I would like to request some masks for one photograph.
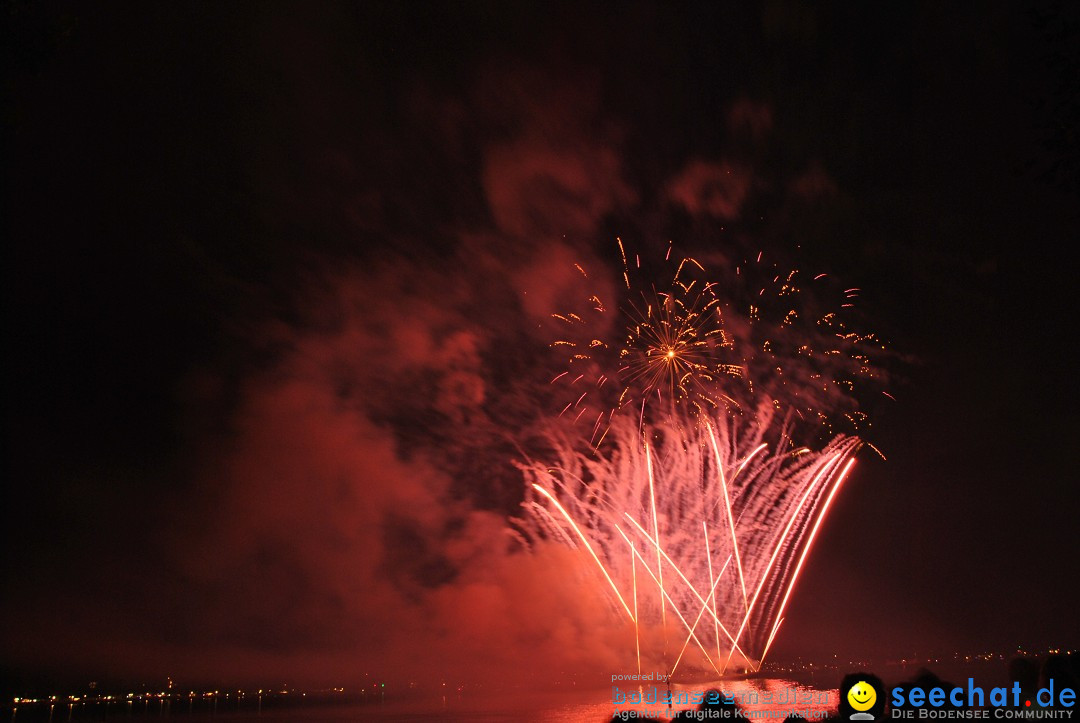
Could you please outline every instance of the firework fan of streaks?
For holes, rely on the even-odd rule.
[[[618,240],[625,299],[607,301],[594,294],[576,310],[554,315],[564,329],[552,346],[568,353],[567,368],[550,381],[567,390],[560,416],[589,427],[591,444],[600,447],[616,414],[628,410],[642,427],[651,417],[676,415],[692,421],[697,415],[721,412],[746,415],[768,406],[794,414],[799,424],[816,424],[827,436],[840,431],[857,431],[870,423],[855,401],[856,392],[882,380],[871,359],[886,348],[873,333],[858,333],[849,327],[858,288],[844,289],[833,309],[821,308],[818,297],[829,295],[826,274],[807,275],[766,262],[761,254],[739,264],[727,263],[724,279],[711,278],[704,265],[694,258],[672,259],[670,246],[659,274],[666,286],[636,282],[644,273],[639,255],[628,256],[624,243]]]
[[[837,436],[820,451],[792,447],[789,424],[773,423],[776,412],[769,404],[748,425],[746,418],[719,413],[687,425],[647,425],[643,432],[629,417],[616,417],[611,424],[611,443],[600,450],[584,445],[563,427],[551,426],[544,436],[554,462],[522,464],[528,487],[523,505],[527,514],[514,522],[529,542],[555,538],[582,551],[583,566],[610,598],[615,614],[634,624],[639,668],[643,653],[673,673],[682,665],[723,673],[759,669],[783,621],[784,612],[816,534],[853,463],[861,441],[851,436]],[[642,649],[642,640],[656,641],[661,635],[665,654],[661,663],[656,650]]]

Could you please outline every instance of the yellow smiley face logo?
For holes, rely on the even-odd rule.
[[[873,707],[876,701],[876,691],[870,684],[864,681],[859,681],[849,689],[847,696],[847,700],[851,707],[857,711],[866,711]]]

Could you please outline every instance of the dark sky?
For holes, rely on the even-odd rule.
[[[859,309],[896,352],[890,371],[895,404],[873,403],[874,439],[889,461],[864,456],[816,547],[775,648],[777,658],[833,654],[891,659],[917,651],[1076,644],[1078,387],[1073,372],[1077,215],[1077,13],[1067,5],[776,2],[598,6],[570,4],[80,4],[7,2],[5,9],[4,412],[5,416],[3,668],[20,674],[82,671],[248,677],[294,670],[324,680],[346,659],[371,664],[432,639],[417,620],[457,621],[495,586],[509,611],[530,586],[475,550],[521,498],[514,446],[503,433],[537,405],[551,365],[540,317],[555,307],[579,258],[615,274],[616,235],[653,252],[667,244],[737,259],[764,248],[863,288]],[[505,622],[475,647],[538,635]],[[545,299],[521,297],[520,288],[549,289]],[[416,611],[387,613],[405,599]],[[407,662],[384,663],[404,677]]]

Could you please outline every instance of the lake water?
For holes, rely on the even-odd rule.
[[[626,703],[615,705],[612,686],[590,688],[557,686],[545,691],[501,691],[488,693],[473,688],[441,697],[388,698],[381,702],[338,704],[311,704],[270,700],[257,711],[254,698],[183,701],[168,704],[158,701],[135,702],[117,701],[111,704],[68,704],[22,706],[16,711],[9,705],[0,708],[3,718],[14,723],[143,720],[173,721],[177,723],[217,720],[227,723],[249,723],[260,721],[307,723],[341,723],[347,721],[373,721],[385,723],[435,720],[453,723],[476,721],[607,722],[616,712],[632,710],[659,720],[669,719],[681,710],[697,708],[691,701],[693,694],[716,688],[734,697],[750,721],[777,723],[794,713],[812,723],[834,714],[839,700],[837,687],[844,672],[832,670],[805,679],[777,678],[728,679],[672,685],[673,705],[649,702],[639,703],[628,695],[665,695],[666,685],[614,683]],[[1004,662],[955,667],[939,663],[932,667],[947,680],[963,683],[970,674],[983,686],[1004,684]],[[882,668],[875,670],[889,685],[913,678],[918,668]]]
[[[791,680],[775,679],[730,680],[671,686],[673,704],[651,703],[668,692],[665,685],[617,686],[626,703],[616,705],[613,687],[588,690],[565,690],[548,693],[531,692],[518,694],[504,693],[487,696],[471,695],[455,695],[433,700],[399,700],[361,706],[263,711],[259,717],[250,712],[227,715],[229,721],[284,720],[306,723],[339,723],[343,721],[369,721],[395,722],[437,720],[452,723],[471,721],[531,721],[557,723],[599,723],[609,721],[615,712],[632,710],[659,720],[669,719],[681,710],[698,708],[693,699],[713,687],[735,698],[750,719],[779,722],[794,712],[810,721],[824,719],[836,711],[837,690],[811,687]]]

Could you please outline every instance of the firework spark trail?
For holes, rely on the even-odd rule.
[[[708,608],[710,599],[715,605],[715,599],[716,585],[720,582],[718,577],[715,582],[712,582],[710,592],[706,602],[702,606],[698,613],[691,630],[691,632],[696,629],[702,617]],[[668,675],[673,675],[676,670],[691,639],[691,635],[689,634],[684,642],[679,654]],[[720,655],[719,645],[717,646],[717,660]],[[724,567],[725,568],[731,559],[729,555]],[[713,612],[715,618],[715,608]]]
[[[636,560],[635,559],[636,551],[633,543],[630,543],[632,572],[633,599],[634,605],[634,611],[633,615],[635,628],[635,643],[638,674],[640,677],[641,671],[640,634],[637,594]]]
[[[626,518],[639,530],[646,541],[653,545],[682,580],[688,589],[697,599],[701,603],[707,608],[707,601],[701,595],[676,563],[658,546],[653,538],[649,537],[644,528],[627,513]],[[730,642],[737,648],[737,642],[735,639],[723,624],[719,622],[719,618],[714,614],[714,618],[722,631],[724,632]],[[661,583],[659,586],[662,593],[666,593]]]
[[[763,650],[758,665],[759,669],[770,648],[776,632],[783,620],[783,612],[793,590],[799,574],[810,550],[819,528],[825,518],[832,500],[843,482],[854,463],[854,459],[849,459],[843,470],[838,477],[825,501],[803,548],[794,572],[791,576],[787,589],[776,616],[777,621],[773,631]]]
[[[563,515],[582,541],[590,554],[597,564],[629,616],[634,620],[634,617],[611,577],[606,568],[594,551],[587,538],[565,509],[551,493],[539,485],[535,484],[532,486],[539,492],[549,499]]]
[[[703,518],[702,523],[704,534],[704,540],[706,552],[706,556],[709,574],[711,592],[710,596],[713,604],[714,634],[717,646],[717,659],[720,657],[719,618],[716,611],[715,585],[719,578],[719,576],[714,580],[712,561],[708,533],[707,522]],[[721,571],[721,576],[728,563],[729,562],[725,562],[724,568]]]
[[[848,472],[861,441],[853,437],[836,437],[821,450],[791,449],[786,426],[772,424],[776,412],[763,408],[749,425],[739,418],[717,416],[706,424],[649,426],[645,432],[652,441],[646,445],[633,421],[618,417],[612,422],[610,446],[600,451],[576,443],[571,436],[553,430],[547,439],[557,463],[521,465],[531,484],[525,505],[553,506],[557,514],[534,514],[516,521],[528,539],[567,538],[586,551],[601,572],[616,608],[621,607],[635,624],[637,638],[651,625],[661,628],[669,611],[686,627],[708,665],[724,671],[740,657],[745,668],[756,669],[767,652],[829,506]],[[638,566],[643,569],[658,591],[657,597],[637,597]],[[716,554],[730,561],[715,575],[711,561]],[[701,617],[713,618],[712,632],[699,629]],[[741,578],[735,561],[737,553],[743,567]],[[714,651],[728,649],[726,661]],[[633,611],[624,601],[634,595]],[[706,653],[706,640],[715,653]],[[776,435],[772,445],[764,439]]]
[[[727,486],[723,471],[723,464],[712,425],[706,422],[706,427],[715,455],[717,472],[722,493],[722,497],[727,516],[728,526],[731,533],[732,545],[738,573],[744,608],[748,618],[749,614],[744,574],[738,546],[735,523],[733,518]]]
[[[659,588],[664,599],[672,606],[672,610],[682,623],[687,630],[690,637],[695,641],[705,658],[717,673],[723,675],[716,664],[709,655],[704,645],[697,636],[694,631],[694,627],[690,626],[669,594],[661,585]],[[655,574],[646,566],[646,572],[652,577],[653,581],[659,583]],[[638,553],[638,556],[644,564],[644,559]],[[625,538],[625,534],[619,529],[618,530]]]
[[[772,555],[769,559],[746,614],[735,636],[735,644],[740,640],[760,595],[768,580],[774,564],[788,540],[791,529],[795,523],[804,504],[816,487],[818,482],[828,471],[835,461],[835,457],[822,467],[806,486],[805,490],[798,503],[792,512],[784,529],[778,537],[778,541]],[[729,653],[728,664],[732,655]],[[732,653],[735,649],[733,644]]]
[[[654,543],[657,553],[657,572],[658,584],[661,594],[661,619],[665,634],[665,658],[666,656],[666,607],[663,600],[663,574],[661,560],[661,549],[658,522],[655,499],[654,479],[651,456],[648,443],[645,443],[646,464],[649,483],[650,500],[654,531]]]

